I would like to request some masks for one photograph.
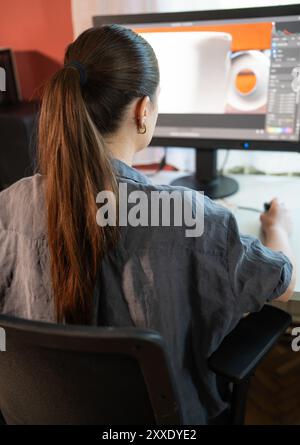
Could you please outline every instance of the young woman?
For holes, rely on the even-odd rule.
[[[260,310],[266,301],[277,300],[287,301],[293,291],[292,255],[288,240],[290,224],[286,211],[274,200],[269,211],[261,217],[267,248],[257,239],[240,236],[233,214],[205,198],[204,207],[204,234],[199,237],[185,237],[185,227],[99,226],[96,221],[97,208],[96,197],[100,191],[112,191],[117,195],[119,184],[126,184],[129,191],[142,191],[149,195],[151,191],[173,191],[172,187],[155,187],[141,174],[131,167],[134,154],[148,145],[152,137],[158,113],[159,71],[154,51],[144,39],[128,29],[114,25],[85,31],[67,48],[64,66],[50,80],[44,91],[39,122],[39,174],[22,180],[0,194],[0,312],[31,319],[68,323],[147,327],[159,330],[167,342],[182,402],[185,423],[205,423],[209,417],[215,417],[227,407],[218,389],[215,375],[207,370],[206,359],[246,313]],[[96,281],[99,285],[98,300],[94,292]]]

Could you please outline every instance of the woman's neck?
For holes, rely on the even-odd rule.
[[[125,163],[130,166],[132,166],[134,157],[136,151],[134,145],[131,141],[127,141],[126,139],[119,140],[116,138],[110,138],[106,140],[106,145],[113,157]]]

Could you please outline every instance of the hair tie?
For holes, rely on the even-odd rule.
[[[85,66],[81,63],[75,60],[73,60],[66,65],[66,67],[70,66],[73,67],[78,70],[80,77],[80,85],[83,86],[86,84],[87,80],[87,74]]]

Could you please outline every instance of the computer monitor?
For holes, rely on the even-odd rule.
[[[233,179],[218,175],[216,164],[216,149],[300,151],[300,5],[283,6],[224,10],[145,14],[98,16],[93,18],[94,26],[115,23],[131,28],[144,37],[151,45],[156,53],[160,69],[161,87],[157,125],[151,145],[164,146],[196,147],[196,174],[178,179],[177,184],[204,191],[213,198],[228,196],[239,188]]]

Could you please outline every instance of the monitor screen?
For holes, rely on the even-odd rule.
[[[214,11],[213,19],[198,19],[196,14],[190,13],[189,19],[178,13],[171,14],[164,20],[164,14],[149,15],[149,19],[139,21],[138,14],[132,24],[128,15],[124,25],[131,28],[145,38],[152,46],[158,59],[160,74],[159,116],[154,136],[158,138],[175,138],[195,140],[218,140],[299,142],[300,118],[300,14],[276,16],[254,17],[228,18]],[[269,12],[275,8],[267,8]],[[122,23],[120,15],[118,23]]]

